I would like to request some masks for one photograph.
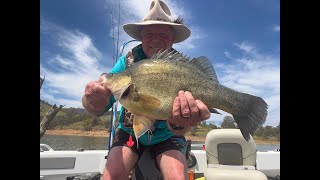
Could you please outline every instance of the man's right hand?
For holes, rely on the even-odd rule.
[[[97,81],[92,81],[86,84],[85,93],[83,97],[82,98],[82,103],[84,108],[90,113],[96,116],[99,116],[103,114],[107,105],[112,94],[110,90],[104,87],[102,83],[102,79],[100,75],[100,79]]]

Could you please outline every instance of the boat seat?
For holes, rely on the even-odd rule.
[[[146,148],[139,160],[137,165],[134,170],[134,174],[131,179],[134,180],[148,180],[152,179],[159,180],[163,179],[162,174],[156,166],[155,161],[151,156],[150,149],[151,148]]]
[[[214,129],[209,132],[206,137],[205,143],[207,162],[207,168],[204,173],[204,178],[207,180],[267,180],[267,177],[261,172],[256,170],[256,145],[251,135],[248,143],[243,137],[239,129]]]

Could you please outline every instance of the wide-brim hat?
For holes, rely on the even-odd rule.
[[[162,24],[169,25],[173,27],[175,33],[173,43],[177,43],[181,42],[185,40],[190,36],[191,32],[188,27],[182,24],[174,23],[173,19],[171,17],[171,13],[168,7],[165,3],[160,0],[153,0],[151,3],[149,11],[146,15],[141,21],[140,23],[131,23],[123,25],[123,28],[126,33],[133,38],[137,40],[141,41],[141,36],[140,34],[141,26],[158,24]]]

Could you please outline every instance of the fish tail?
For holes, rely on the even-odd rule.
[[[265,121],[268,113],[267,110],[268,106],[267,104],[262,98],[255,96],[247,94],[243,94],[243,101],[241,101],[239,105],[236,109],[238,110],[232,114],[234,118],[234,119],[238,126],[244,138],[248,141],[250,140],[250,134],[253,135],[256,130],[263,125]]]

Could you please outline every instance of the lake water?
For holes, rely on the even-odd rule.
[[[82,148],[86,150],[107,150],[108,148],[108,137],[96,137],[76,136],[55,135],[52,135],[44,134],[40,141],[40,143],[47,144],[53,148],[55,150],[76,150],[80,148]],[[280,145],[257,145],[257,150],[271,150],[280,149]],[[193,144],[204,144],[204,142],[193,142]]]

